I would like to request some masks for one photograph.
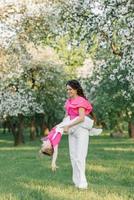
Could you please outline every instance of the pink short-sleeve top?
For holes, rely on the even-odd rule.
[[[77,97],[73,99],[73,98],[66,99],[68,100],[65,102],[65,106],[64,106],[67,113],[70,117],[70,119],[74,119],[75,117],[79,116],[79,108],[84,108],[85,110],[85,115],[89,115],[92,111],[93,107],[92,109],[92,106],[88,100],[83,97],[79,96],[77,96]]]
[[[49,140],[53,148],[60,143],[60,142],[62,135],[60,132],[56,132],[56,127],[54,127],[54,129],[53,127],[47,136],[42,138],[43,141],[48,140]]]

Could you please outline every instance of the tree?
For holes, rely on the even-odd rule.
[[[0,77],[2,80],[0,87],[0,99],[1,105],[0,109],[1,113],[1,117],[6,117],[10,118],[10,119],[15,140],[15,146],[23,142],[23,123],[23,118],[29,116],[34,119],[35,114],[39,113],[43,115],[45,121],[49,127],[54,123],[60,119],[63,112],[63,110],[57,111],[63,102],[63,97],[65,93],[63,93],[64,88],[63,86],[65,82],[66,78],[63,67],[59,62],[59,60],[55,61],[44,61],[33,63],[33,55],[29,52],[27,47],[31,40],[35,43],[36,49],[39,44],[44,38],[48,36],[50,30],[49,26],[49,22],[52,26],[52,24],[51,15],[52,11],[50,6],[51,2],[49,3],[45,1],[37,2],[39,3],[33,1],[32,4],[28,4],[22,1],[19,5],[16,0],[11,3],[5,2],[2,8],[1,23],[2,27],[1,48],[1,62]],[[55,107],[55,111],[52,112],[53,105]],[[33,120],[32,122],[32,128],[33,126]],[[31,137],[34,138],[32,134]]]
[[[118,105],[118,112],[124,111],[123,115],[127,116],[128,122],[129,120],[131,125],[133,121],[134,111],[133,107],[134,93],[134,77],[133,48],[133,16],[134,16],[132,8],[133,6],[133,2],[124,0],[122,1],[118,0],[92,1],[80,1],[70,1],[62,5],[61,13],[60,11],[63,30],[63,34],[70,34],[70,39],[73,45],[79,45],[83,40],[86,44],[87,49],[92,55],[94,60],[98,61],[96,66],[98,72],[95,72],[95,76],[93,86],[97,83],[96,90],[96,96],[98,91],[101,91],[104,94],[101,100],[107,95],[112,94],[114,95],[114,99],[111,103],[111,110],[114,104],[114,113],[116,113],[117,107]],[[101,96],[99,96],[100,92],[99,92],[98,96],[100,101]],[[99,68],[97,65],[101,65]],[[112,102],[116,102],[115,104]]]

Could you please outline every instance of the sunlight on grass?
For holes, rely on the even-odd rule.
[[[112,194],[110,193],[106,195],[106,198],[105,196],[103,200],[125,200],[124,197],[122,197],[116,194]]]
[[[0,194],[0,200],[20,200],[14,196],[16,195],[14,195],[10,193],[8,194]]]
[[[128,152],[134,152],[134,148],[110,148],[106,147],[105,149],[104,147],[104,151],[115,151]]]
[[[96,199],[96,193],[90,190],[85,190],[81,191],[74,187],[75,186],[70,186],[64,187],[64,185],[58,185],[58,184],[54,186],[53,183],[51,187],[51,185],[42,185],[38,183],[38,185],[36,182],[32,181],[33,182],[26,183],[22,183],[22,186],[28,189],[31,189],[39,191],[49,195],[50,198],[55,199],[55,198],[61,200],[81,200],[84,196],[84,200],[89,200],[89,198],[93,200],[94,199]]]
[[[93,165],[89,164],[91,165],[87,165],[87,170],[91,171],[89,170],[91,170],[99,172],[107,172],[107,173],[112,171],[112,169],[110,168],[99,165]]]
[[[36,181],[32,181],[28,183],[21,183],[22,186],[27,189],[40,192],[48,195],[51,199],[64,200],[83,200],[81,199],[87,200],[91,199],[92,200],[125,200],[124,197],[120,196],[117,194],[108,192],[105,190],[103,194],[100,194],[95,191],[92,191],[94,190],[90,188],[87,190],[79,190],[76,188],[72,186],[65,187],[62,185],[55,185],[54,187],[53,183],[51,187],[51,185],[43,185],[40,183],[34,182]]]
[[[0,140],[0,143],[6,143],[4,144],[8,143],[6,144],[12,144],[14,142],[6,140],[1,139],[3,140]]]
[[[87,160],[86,173],[89,184],[89,188],[85,191],[81,191],[74,187],[72,183],[71,176],[71,164],[69,159],[68,150],[68,138],[63,136],[59,151],[59,155],[57,163],[60,167],[54,174],[50,168],[51,161],[50,157],[39,157],[38,152],[40,145],[39,139],[33,142],[29,141],[25,144],[18,147],[9,146],[13,139],[9,136],[5,137],[4,138],[2,134],[3,141],[1,138],[0,149],[0,200],[132,200],[133,192],[133,155],[131,150],[132,148],[132,140],[122,139],[117,141],[108,137],[104,137],[92,138],[90,142],[88,155]],[[5,139],[5,138],[7,139],[7,144]],[[129,151],[124,151],[124,149]]]
[[[28,147],[22,146],[24,147],[2,147],[1,146],[0,151],[18,151],[22,150],[25,151],[29,150],[30,151],[35,150],[38,148],[36,147]]]

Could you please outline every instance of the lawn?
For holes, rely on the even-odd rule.
[[[134,182],[134,148],[133,150],[134,140],[128,138],[116,139],[105,136],[94,137],[90,138],[89,151],[87,161],[87,178],[89,183],[89,187],[87,191],[80,191],[72,185],[71,176],[71,169],[68,151],[68,143],[67,136],[63,136],[59,149],[59,154],[58,161],[59,169],[55,173],[51,172],[50,165],[50,158],[43,156],[41,159],[38,155],[38,151],[41,143],[39,139],[33,142],[27,141],[25,145],[18,147],[13,147],[12,136],[1,134],[0,135],[0,200],[133,200]]]

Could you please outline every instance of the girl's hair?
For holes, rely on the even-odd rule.
[[[46,155],[51,156],[53,155],[54,149],[53,148],[49,149],[51,148],[47,148],[41,152]]]
[[[77,94],[82,97],[86,99],[87,99],[85,95],[84,94],[83,90],[80,84],[77,80],[70,80],[66,83],[66,87],[68,85],[72,88],[76,90],[77,90]]]

